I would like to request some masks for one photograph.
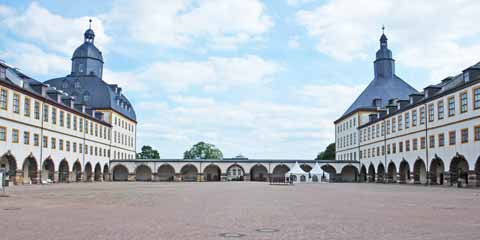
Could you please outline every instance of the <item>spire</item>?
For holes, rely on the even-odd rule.
[[[385,34],[385,27],[383,24],[382,29],[382,34],[380,38],[380,48],[377,52],[376,55],[376,59],[374,63],[375,75],[375,77],[390,78],[395,74],[395,70],[394,61],[392,57],[392,53],[388,47],[388,39]]]
[[[385,34],[385,27],[383,24],[382,29],[382,34],[380,40],[380,47],[382,48],[386,48],[389,46],[387,45],[388,39]]]
[[[95,34],[94,33],[92,29],[91,28],[92,19],[89,19],[89,28],[85,31],[84,36],[84,41],[86,42],[93,43],[94,41]]]

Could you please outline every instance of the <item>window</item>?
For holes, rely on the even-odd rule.
[[[480,126],[475,126],[474,129],[474,140],[476,141],[480,141]]]
[[[456,97],[452,96],[448,98],[448,116],[454,116],[455,114],[455,98]]]
[[[44,122],[48,122],[48,105],[43,105],[43,120]]]
[[[80,142],[78,146],[80,147],[78,147],[79,153],[82,153],[83,151],[83,146]]]
[[[56,113],[57,113],[57,109],[54,107],[52,107],[51,116],[52,124],[56,124],[57,120]]]
[[[426,145],[426,138],[425,137],[421,137],[420,140],[420,145],[421,149],[425,149]]]
[[[444,104],[443,100],[441,100],[437,102],[437,111],[438,119],[440,120],[444,118]]]
[[[0,127],[0,141],[6,141],[6,128],[4,127]]]
[[[407,152],[410,151],[410,140],[406,140],[405,143],[405,148]]]
[[[63,151],[64,147],[64,140],[63,139],[59,139],[59,150],[62,151]]]
[[[403,152],[403,142],[399,142],[399,151],[400,153]]]
[[[410,115],[408,111],[406,114],[405,112],[405,129],[409,128],[410,126]]]
[[[30,117],[30,116],[31,108],[30,110],[31,104],[31,99],[27,97],[25,97],[24,102],[24,116],[29,117]]]
[[[95,124],[95,136],[98,137],[98,124]]]
[[[461,132],[461,143],[468,143],[468,129],[462,129]]]
[[[73,142],[73,152],[76,152],[77,150],[77,143],[75,142]]]
[[[429,104],[428,109],[428,120],[429,122],[433,122],[434,120],[434,104],[432,103],[433,104]]]
[[[12,129],[12,143],[19,143],[19,130],[17,129]]]
[[[51,140],[51,147],[52,149],[56,149],[56,138],[52,137]]]
[[[391,153],[391,151],[390,144],[387,144],[387,155]]]
[[[413,150],[414,151],[418,150],[418,138],[417,140],[416,138],[412,140]]]
[[[35,101],[34,104],[34,118],[38,120],[40,119],[40,103],[37,101]]]
[[[71,115],[72,114],[68,113],[66,115],[66,127],[70,129],[71,127]]]
[[[63,127],[64,127],[64,112],[62,111],[60,111],[59,120],[60,126]]]
[[[29,145],[30,139],[30,133],[28,131],[24,131],[24,135],[23,133],[24,139],[24,143],[25,145]]]
[[[90,133],[93,137],[94,132],[93,131],[93,122],[90,122]]]
[[[20,114],[20,95],[19,95],[15,93],[13,95],[13,112],[18,114],[19,112]]]
[[[468,111],[468,96],[467,92],[464,92],[460,93],[460,112],[463,113],[464,113]]]
[[[398,129],[400,132],[403,128],[403,122],[402,115],[399,115],[398,118],[398,122],[397,120],[398,124]]]
[[[69,152],[70,150],[70,141],[66,141],[66,151]]]
[[[83,130],[83,118],[79,118],[79,131],[82,132]]]
[[[425,122],[425,109],[426,108],[422,107],[420,109],[420,123],[422,126]]]
[[[395,133],[396,131],[396,118],[392,118],[392,133]]]
[[[443,147],[445,144],[445,137],[443,133],[442,133],[438,135],[438,145],[439,147]]]
[[[393,143],[392,146],[392,153],[395,154],[396,152],[396,143]]]
[[[73,130],[75,130],[76,132],[77,128],[77,116],[73,116]]]
[[[33,138],[34,144],[34,146],[39,146],[39,135],[38,134],[34,134]]]
[[[415,127],[417,124],[417,112],[418,111],[414,110],[412,112],[412,127]]]
[[[450,133],[449,131],[449,145],[455,145],[456,143],[456,133],[455,131],[451,131]]]
[[[45,148],[49,147],[48,146],[48,137],[47,136],[43,136],[42,142],[42,146]]]
[[[390,120],[387,120],[387,135],[390,134]]]
[[[6,89],[0,89],[0,109],[7,110],[8,102],[8,93]]]
[[[432,135],[430,136],[429,137],[429,148],[434,148],[435,146],[435,137],[436,136]]]
[[[88,128],[89,130],[88,126],[88,122],[89,121],[85,120],[85,133],[88,134],[89,133]]]
[[[478,88],[473,89],[473,105],[474,109],[479,109],[480,107],[480,87],[476,87]]]

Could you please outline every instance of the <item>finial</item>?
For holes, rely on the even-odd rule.
[[[386,25],[382,25],[382,34],[384,34],[385,26]]]
[[[91,27],[92,19],[89,19],[89,29],[91,29]]]

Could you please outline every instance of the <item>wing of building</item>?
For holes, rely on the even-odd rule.
[[[454,77],[447,77],[437,84],[428,86],[419,92],[395,75],[395,67],[391,52],[388,48],[386,35],[382,35],[374,66],[375,78],[341,117],[335,121],[336,160],[360,160],[359,173],[359,180],[366,181],[443,184],[476,185],[480,183],[480,123],[480,64],[475,64]]]
[[[132,104],[122,93],[122,88],[114,84],[108,84],[102,79],[103,69],[103,56],[94,43],[95,35],[93,30],[89,28],[84,34],[84,42],[73,52],[71,73],[64,77],[52,79],[41,83],[4,62],[0,63],[0,137],[0,168],[7,169],[10,182],[15,183],[86,181],[109,179],[109,161],[113,159],[131,159],[135,157],[136,129],[136,116]]]

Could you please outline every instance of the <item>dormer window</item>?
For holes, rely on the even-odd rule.
[[[2,66],[0,64],[0,79],[6,79],[6,69]]]
[[[83,97],[83,101],[86,102],[88,102],[90,98],[90,94],[87,92],[88,93],[84,93]]]
[[[70,86],[69,85],[67,81],[64,81],[62,85],[63,90],[64,89],[66,89]]]
[[[81,87],[80,84],[80,83],[77,79],[75,82],[75,88],[78,89]]]

